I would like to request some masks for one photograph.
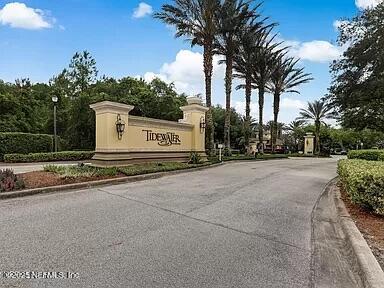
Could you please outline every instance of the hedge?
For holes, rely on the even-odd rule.
[[[18,153],[25,154],[30,153],[49,152],[53,151],[54,142],[54,138],[52,135],[42,134],[36,134],[13,132],[0,132],[0,161],[2,160],[5,154]]]
[[[352,150],[348,152],[348,159],[359,159],[373,161],[384,160],[384,150]]]
[[[60,161],[72,161],[87,160],[92,158],[95,152],[92,151],[64,151],[60,152],[42,153],[18,154],[8,154],[4,155],[4,161],[10,163],[36,162]]]
[[[384,162],[378,161],[376,162],[364,160],[352,159],[354,160],[340,160],[338,163],[338,172],[342,184],[346,190],[352,202],[362,206],[372,211],[377,214],[384,216]]]

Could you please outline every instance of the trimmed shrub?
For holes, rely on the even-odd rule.
[[[371,161],[354,159],[355,160],[340,160],[338,164],[338,171],[342,184],[346,190],[352,202],[362,206],[372,211],[377,214],[384,216],[384,162],[379,161],[375,162]]]
[[[88,160],[92,158],[95,152],[92,151],[64,151],[60,152],[42,153],[18,154],[8,154],[4,155],[4,161],[10,163],[36,162],[62,161],[73,161]]]
[[[36,134],[13,132],[0,132],[0,160],[2,160],[5,154],[18,153],[25,154],[30,153],[49,152],[53,151],[54,138],[52,135],[42,134]]]
[[[191,164],[200,164],[202,162],[201,155],[200,157],[199,153],[195,152],[191,152],[190,154],[190,158],[188,163]]]
[[[7,192],[11,191],[25,188],[25,186],[24,181],[15,174],[14,174],[13,170],[9,169],[4,169],[6,170],[0,170],[0,192]]]
[[[384,159],[384,150],[352,150],[348,152],[348,159],[359,159],[373,161],[377,161],[380,159]]]

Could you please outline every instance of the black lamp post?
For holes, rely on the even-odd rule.
[[[52,96],[52,99],[51,97],[54,107],[54,151],[57,152],[58,150],[57,136],[57,132],[56,115],[56,106],[58,101],[58,97],[56,96]]]

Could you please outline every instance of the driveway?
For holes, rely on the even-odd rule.
[[[74,279],[0,279],[0,287],[231,287],[310,287],[311,237],[311,213],[315,203],[328,181],[336,175],[336,159],[307,159],[303,158],[262,162],[237,162],[201,171],[186,173],[145,181],[85,190],[0,201],[0,271],[69,271],[75,273]]]

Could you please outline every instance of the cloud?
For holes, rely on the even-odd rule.
[[[53,24],[49,23],[54,21],[54,19],[47,21],[45,13],[41,10],[28,7],[23,3],[13,2],[5,5],[0,11],[0,24],[5,25],[9,25],[10,27],[34,30],[42,29],[47,28],[51,28]]]
[[[297,99],[287,98],[283,98],[281,101],[281,105],[280,103],[281,108],[288,109],[297,109],[295,110],[301,109],[306,107],[306,103],[303,101]]]
[[[141,2],[138,7],[134,10],[133,17],[134,18],[142,18],[148,15],[152,14],[153,10],[152,6],[151,6],[144,2]]]
[[[373,8],[378,5],[378,4],[382,2],[382,0],[355,0],[355,2],[356,6],[360,9],[364,9]]]
[[[235,108],[236,112],[240,113],[241,115],[245,115],[245,109],[246,105],[245,101],[235,101],[234,105],[231,105]],[[257,119],[258,117],[258,110],[259,108],[257,103],[251,102],[250,107],[250,114],[252,118]]]
[[[145,73],[143,77],[145,81],[149,82],[156,77],[168,83],[174,83],[176,90],[180,93],[185,93],[191,95],[199,94],[200,93],[204,94],[203,56],[201,53],[188,50],[180,50],[177,54],[174,61],[170,63],[164,63],[158,73],[152,72]],[[219,59],[218,57],[214,57],[214,76],[217,80],[217,77],[224,78],[224,67],[217,64]]]
[[[339,58],[342,54],[343,48],[334,45],[327,41],[317,40],[308,42],[286,41],[287,45],[291,47],[290,51],[290,55],[301,58],[303,60],[322,63],[331,61]]]

